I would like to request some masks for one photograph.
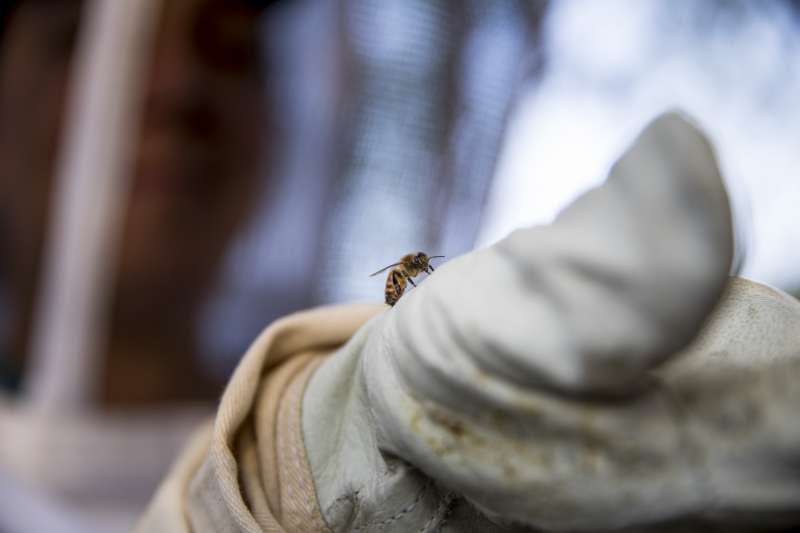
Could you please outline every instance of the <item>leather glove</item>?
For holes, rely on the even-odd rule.
[[[800,304],[786,295],[740,280],[727,291],[733,244],[730,208],[712,149],[702,134],[678,114],[668,114],[654,121],[614,166],[606,183],[575,200],[550,226],[518,230],[497,244],[450,261],[365,326],[314,374],[303,399],[303,432],[321,509],[332,531],[452,531],[607,530],[629,526],[641,532],[651,525],[685,519],[726,522],[785,515],[800,508],[800,427],[796,407],[800,403]]]

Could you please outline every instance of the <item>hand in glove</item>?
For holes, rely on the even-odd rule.
[[[350,342],[316,371],[303,398],[303,432],[321,510],[333,531],[391,532],[428,531],[527,531],[530,526],[559,530],[602,530],[631,525],[637,527],[683,517],[796,510],[800,503],[800,478],[779,469],[782,460],[796,464],[800,433],[793,408],[800,398],[799,376],[800,344],[800,304],[749,285],[736,285],[723,313],[713,316],[695,349],[677,357],[696,337],[726,288],[732,253],[731,214],[712,150],[703,135],[678,115],[666,115],[651,124],[613,168],[606,184],[581,196],[549,226],[518,230],[495,245],[452,260],[359,331]],[[742,312],[755,298],[772,336],[756,339],[757,325]],[[728,374],[729,362],[711,360],[713,350],[730,350],[751,373]],[[767,353],[784,366],[777,370],[751,354]],[[726,429],[717,427],[725,416],[735,421]],[[748,409],[757,411],[758,422],[747,421]]]

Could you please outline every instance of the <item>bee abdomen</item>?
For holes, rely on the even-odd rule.
[[[387,277],[385,292],[385,303],[392,306],[399,300],[403,293],[405,288],[405,280],[402,275],[395,271],[392,271]]]
[[[385,293],[385,303],[392,306],[399,300],[399,296],[397,294],[394,290],[387,287]]]

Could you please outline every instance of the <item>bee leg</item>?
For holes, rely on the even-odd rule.
[[[412,286],[416,287],[416,285],[413,281],[410,276],[406,276],[406,278],[412,285]]]
[[[435,271],[434,267],[431,265],[428,266],[429,270],[430,268],[430,272],[431,272]]]

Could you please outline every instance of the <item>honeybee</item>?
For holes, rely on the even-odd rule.
[[[430,263],[430,259],[446,257],[442,255],[428,256],[422,252],[404,255],[399,262],[388,266],[370,275],[370,277],[374,276],[390,268],[392,268],[387,277],[385,289],[385,301],[388,305],[392,306],[402,297],[409,281],[415,287],[417,286],[412,279],[422,272],[431,273],[435,270]]]

